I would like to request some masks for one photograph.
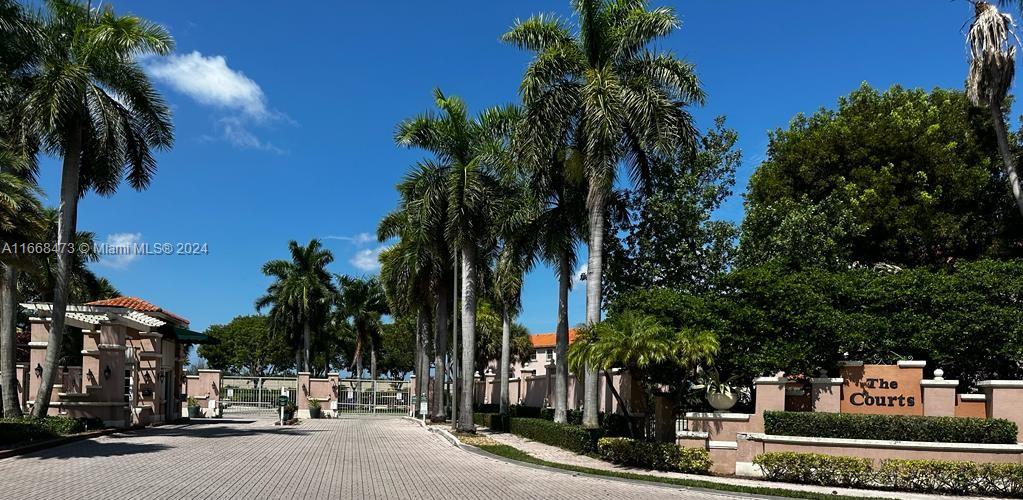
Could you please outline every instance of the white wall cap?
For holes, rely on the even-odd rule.
[[[711,420],[734,421],[749,421],[751,415],[743,413],[708,412],[687,412],[684,417],[689,420]]]
[[[708,441],[707,445],[708,449],[720,449],[737,450],[738,446],[736,441]]]
[[[949,387],[954,388],[959,385],[959,380],[943,380],[929,379],[921,380],[921,387]]]
[[[759,377],[753,380],[755,385],[781,385],[786,384],[789,382],[787,378],[782,376],[776,376],[774,377]]]
[[[761,433],[746,433],[746,439],[759,442],[799,445],[805,445],[894,449],[902,449],[928,451],[994,452],[1007,453],[1023,453],[1023,444],[996,444],[962,443],[928,442],[832,438],[768,435]]]
[[[960,394],[960,401],[986,401],[986,394]]]
[[[836,364],[841,367],[856,367],[863,366],[865,362],[861,361],[840,361]]]
[[[896,363],[899,368],[922,368],[926,366],[926,360],[901,360]]]
[[[707,439],[709,436],[709,432],[697,431],[676,431],[676,438],[693,439]]]
[[[1023,380],[985,380],[977,383],[977,387],[994,388],[1023,388]]]
[[[811,378],[811,385],[840,385],[844,384],[844,378],[839,377],[833,378],[822,377],[820,378]]]

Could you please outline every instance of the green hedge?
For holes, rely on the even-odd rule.
[[[36,442],[51,439],[62,436],[83,432],[86,428],[84,421],[65,417],[58,417],[54,416],[40,419],[29,417],[0,419],[0,446]]]
[[[582,454],[597,452],[597,442],[603,435],[603,429],[586,429],[576,425],[556,423],[542,419],[524,418],[509,418],[508,432],[536,441]]]
[[[964,495],[985,495],[1003,497],[1023,497],[1023,464],[991,464],[956,461],[890,459],[882,461],[879,467],[873,468],[870,459],[831,456],[811,453],[773,452],[756,456],[753,463],[760,466],[768,479],[787,482],[846,487],[868,487],[930,493],[942,493]]]
[[[1005,444],[1015,444],[1017,440],[1017,426],[1013,422],[1003,419],[855,414],[812,412],[764,412],[765,434],[775,435],[859,439]]]
[[[623,414],[599,412],[598,417],[599,425],[604,431],[604,436],[615,437],[628,437],[632,436],[630,429],[630,419]],[[575,425],[582,425],[583,414],[582,410],[575,409],[567,411],[567,423]],[[554,417],[554,408],[545,408],[540,410],[539,417],[548,420],[553,421]],[[632,417],[632,428],[637,435],[641,433],[642,423],[642,417]]]
[[[474,422],[476,426],[481,426],[497,432],[507,432],[509,424],[509,417],[503,417],[497,413],[484,413],[474,412]]]
[[[705,474],[709,472],[712,462],[706,449],[698,448],[684,448],[672,443],[659,443],[616,437],[606,437],[598,440],[598,454],[604,459],[612,463],[657,470],[690,473]]]

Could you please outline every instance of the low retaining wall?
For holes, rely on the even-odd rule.
[[[762,453],[781,452],[814,453],[827,455],[873,459],[876,465],[885,459],[941,460],[969,461],[983,463],[1023,463],[1023,444],[985,444],[897,441],[768,435],[761,433],[739,433],[734,474],[749,476],[759,476],[763,473],[753,466],[753,459]]]

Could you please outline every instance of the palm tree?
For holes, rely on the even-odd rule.
[[[399,206],[382,220],[378,228],[378,240],[383,241],[393,238],[399,238],[408,251],[414,251],[418,257],[413,261],[422,268],[414,272],[425,281],[416,290],[428,290],[427,297],[412,302],[417,309],[429,304],[433,304],[434,385],[435,389],[429,404],[432,421],[440,421],[445,419],[444,396],[445,370],[445,358],[450,330],[448,322],[448,311],[454,308],[450,291],[453,286],[453,254],[445,238],[448,208],[448,175],[446,169],[425,161],[416,166],[397,187],[399,194]],[[412,318],[418,311],[410,311],[406,313]]]
[[[356,376],[361,379],[363,353],[364,347],[368,346],[370,353],[370,368],[371,380],[377,379],[377,357],[382,331],[382,317],[392,313],[388,307],[384,290],[379,280],[375,278],[357,278],[346,275],[337,275],[339,294],[336,314],[341,320],[349,323],[354,331],[356,339],[353,358]]]
[[[416,386],[416,401],[417,405],[426,398],[428,366],[427,354],[429,333],[429,304],[431,299],[432,271],[429,252],[421,246],[417,245],[417,240],[412,237],[402,237],[398,242],[380,254],[381,270],[380,278],[391,310],[399,316],[416,318],[415,333],[416,331],[414,366],[417,381]],[[432,408],[433,412],[443,413],[443,409]],[[396,216],[388,215],[393,223]]]
[[[462,392],[456,429],[473,433],[473,385],[477,296],[480,270],[479,264],[486,261],[495,244],[494,220],[500,209],[502,188],[497,171],[507,164],[508,142],[518,115],[514,107],[490,108],[470,120],[465,103],[457,97],[447,97],[438,89],[434,93],[440,114],[427,113],[399,124],[395,141],[400,145],[424,149],[437,157],[437,167],[444,170],[448,177],[448,202],[446,238],[459,253],[462,270]]]
[[[301,246],[294,240],[289,242],[290,260],[273,260],[265,263],[262,270],[264,274],[274,279],[267,289],[267,293],[256,301],[257,312],[270,307],[271,328],[279,334],[286,334],[296,326],[301,326],[302,346],[295,365],[305,372],[310,372],[311,350],[313,331],[321,333],[331,306],[338,292],[326,267],[334,260],[330,250],[323,249],[319,240],[312,239],[307,246]]]
[[[1007,95],[1014,79],[1016,46],[1019,42],[1014,33],[1015,26],[1011,16],[1001,12],[993,5],[982,1],[974,2],[975,16],[967,36],[971,56],[970,67],[967,83],[967,95],[973,104],[988,107],[990,112],[1004,169],[1013,195],[1019,210],[1023,215],[1023,186],[1019,177],[1014,158],[1009,146],[1007,128],[1005,123],[1003,106]]]
[[[168,148],[173,140],[170,112],[137,61],[139,57],[151,54],[165,55],[173,50],[173,40],[164,28],[134,16],[117,16],[109,5],[95,11],[69,0],[48,0],[41,24],[39,63],[35,67],[33,82],[25,100],[26,112],[35,134],[39,136],[47,152],[63,159],[61,179],[57,248],[67,248],[76,232],[78,200],[91,189],[106,196],[115,193],[123,177],[135,189],[144,190],[157,169],[152,150]],[[45,364],[32,414],[41,417],[47,413],[62,344],[68,295],[70,252],[59,251],[52,321],[47,344]]]
[[[502,338],[498,368],[500,379],[500,414],[507,415],[509,410],[509,379],[510,375],[513,319],[521,309],[521,295],[524,282],[524,275],[533,267],[536,247],[535,236],[535,201],[529,194],[524,183],[516,182],[513,186],[510,197],[506,206],[515,208],[504,218],[504,223],[500,224],[500,246],[494,272],[493,294],[499,307],[502,324]]]
[[[587,180],[588,244],[586,323],[600,322],[604,227],[607,199],[615,184],[619,162],[627,165],[633,183],[643,189],[650,179],[654,157],[676,158],[680,152],[694,152],[697,133],[686,107],[694,103],[703,103],[704,96],[691,65],[672,55],[649,50],[651,43],[672,33],[680,24],[671,8],[648,9],[648,1],[577,0],[572,3],[578,19],[578,28],[573,32],[558,18],[548,15],[538,15],[516,23],[502,39],[537,54],[524,75],[520,90],[525,106],[526,147],[552,152],[562,146],[568,129],[568,143],[581,152],[582,167]],[[584,426],[597,427],[597,391],[596,372],[591,368],[586,373],[584,412]]]
[[[642,385],[648,397],[651,396],[647,376],[648,370],[661,363],[670,363],[686,369],[700,363],[709,364],[720,347],[715,333],[703,330],[685,329],[678,332],[671,332],[660,324],[652,317],[630,311],[626,311],[605,321],[593,325],[589,325],[580,332],[569,350],[569,362],[575,371],[588,365],[604,371],[607,386],[625,415],[631,420],[629,406],[614,387],[611,374],[612,368],[621,368]]]

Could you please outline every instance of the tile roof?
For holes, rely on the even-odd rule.
[[[534,348],[543,348],[554,347],[556,344],[556,333],[544,333],[538,334],[529,335]],[[577,333],[577,329],[569,329],[569,343],[574,342]]]
[[[185,324],[190,323],[187,319],[173,313],[142,299],[135,297],[122,296],[114,298],[95,301],[87,303],[86,305],[114,307],[120,307],[142,312],[154,312],[162,314]]]

